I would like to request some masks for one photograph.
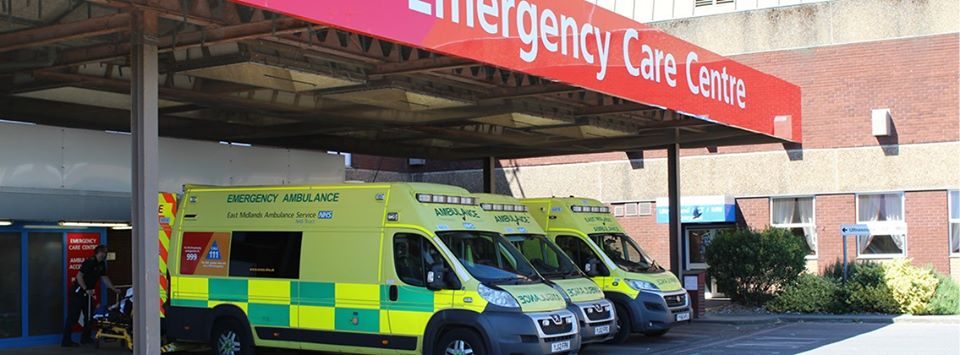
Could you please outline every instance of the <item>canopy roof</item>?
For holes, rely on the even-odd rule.
[[[129,130],[131,11],[147,11],[159,15],[160,133],[164,136],[406,157],[468,159],[492,156],[508,158],[647,149],[678,143],[683,147],[695,147],[800,141],[800,92],[797,87],[583,1],[419,0],[398,1],[206,0],[176,1],[152,0],[14,0],[0,10],[0,118],[69,127],[122,131]]]

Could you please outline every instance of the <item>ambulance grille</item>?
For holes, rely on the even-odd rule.
[[[686,294],[679,294],[677,295],[668,295],[663,297],[669,307],[673,308],[674,307],[681,307],[686,305]]]

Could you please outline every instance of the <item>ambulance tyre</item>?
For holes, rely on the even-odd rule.
[[[464,355],[468,355],[472,354],[481,355],[488,353],[485,348],[482,337],[474,331],[463,328],[453,328],[443,333],[434,349],[434,353],[438,355],[453,354]]]
[[[648,331],[643,333],[645,336],[650,337],[659,337],[664,335],[669,331],[669,327],[668,329],[664,329],[653,331]]]
[[[218,355],[254,355],[254,346],[250,332],[241,322],[232,317],[218,319],[214,325],[211,334],[210,344],[211,348],[211,354]]]
[[[632,332],[632,327],[631,320],[626,308],[616,303],[615,307],[617,315],[617,322],[618,330],[614,337],[606,342],[608,344],[622,344],[628,339]]]

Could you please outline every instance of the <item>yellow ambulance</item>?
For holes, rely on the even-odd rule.
[[[555,285],[570,303],[568,309],[578,317],[581,330],[581,340],[583,344],[603,342],[611,339],[616,332],[615,310],[613,304],[604,298],[604,293],[559,247],[547,238],[544,231],[528,212],[528,208],[518,200],[510,196],[491,194],[474,194],[482,210],[491,215],[500,228],[500,232],[526,257],[542,276]]]
[[[576,353],[580,347],[579,324],[562,297],[498,231],[499,227],[484,217],[474,198],[463,188],[430,184],[398,183],[255,187],[224,187],[186,186],[170,246],[170,306],[166,308],[167,335],[179,341],[209,343],[217,354],[253,354],[254,346],[359,353],[490,354],[529,354]]]
[[[603,289],[606,297],[615,304],[619,329],[612,342],[617,343],[625,341],[631,333],[642,333],[649,336],[660,336],[668,332],[675,323],[690,320],[690,305],[687,294],[676,277],[656,263],[623,229],[602,203],[592,199],[571,197],[567,198],[541,198],[520,200],[528,207],[529,212],[552,240]]]

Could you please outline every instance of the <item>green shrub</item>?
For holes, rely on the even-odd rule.
[[[708,273],[716,282],[719,291],[730,296],[733,301],[750,305],[761,305],[768,301],[785,286],[793,283],[805,268],[806,245],[804,241],[784,229],[768,229],[761,232],[750,230],[735,230],[722,233],[711,241],[704,252],[709,266]]]
[[[935,294],[939,281],[932,269],[926,268],[914,267],[909,259],[897,259],[885,264],[884,280],[899,308],[900,313],[919,314],[924,312],[928,304]]]
[[[947,315],[960,314],[960,284],[948,277],[941,275],[937,275],[939,282],[934,296],[930,301],[927,307],[924,311],[924,314],[943,315]]]
[[[832,305],[831,313],[865,313],[869,312],[880,313],[899,313],[899,307],[885,280],[885,270],[882,264],[871,262],[853,262],[848,264],[848,279],[846,283],[842,283],[843,266],[842,262],[837,261],[825,269],[824,276],[840,284],[836,300]]]
[[[774,312],[796,312],[805,313],[834,312],[838,307],[838,293],[840,289],[839,283],[829,278],[805,273],[800,275],[796,282],[786,287],[784,291],[766,305],[767,309]]]

